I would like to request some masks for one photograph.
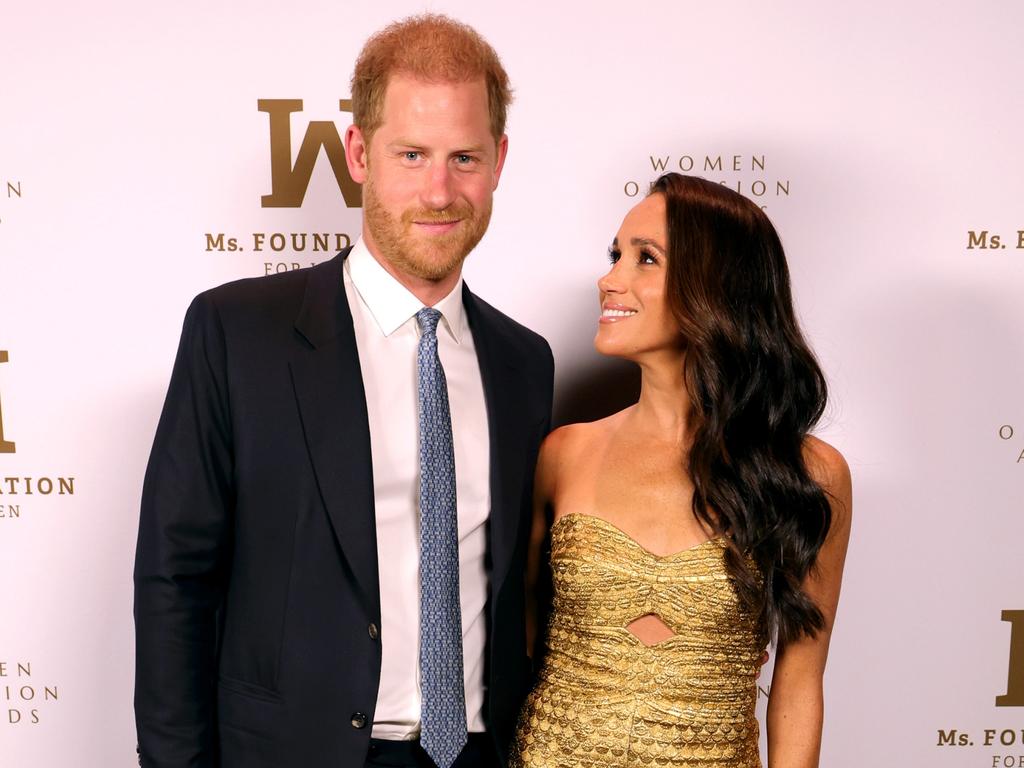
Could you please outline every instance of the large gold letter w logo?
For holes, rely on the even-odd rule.
[[[1024,706],[1024,610],[1003,610],[1001,619],[1011,623],[1011,641],[1007,689],[1007,693],[996,697],[996,706],[1005,707],[1013,706],[1017,707]]]
[[[262,196],[262,207],[301,207],[321,146],[324,149],[347,207],[362,207],[361,187],[352,180],[347,168],[343,144],[335,124],[329,121],[311,121],[308,126],[293,167],[291,161],[291,137],[290,114],[303,110],[303,102],[299,99],[259,99],[258,109],[269,114],[270,130],[272,189],[271,194]],[[351,100],[341,100],[339,106],[342,111],[351,111]]]
[[[2,413],[2,408],[0,408],[0,454],[7,453],[15,453],[15,444],[16,443],[4,440]],[[6,351],[0,350],[0,363],[8,362],[8,352]]]

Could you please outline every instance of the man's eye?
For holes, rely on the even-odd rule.
[[[459,164],[466,165],[470,164],[473,160],[472,156],[464,154],[456,155],[456,160]]]
[[[416,151],[406,151],[403,155],[405,159],[410,161],[414,161],[418,159],[420,155],[420,153]]]

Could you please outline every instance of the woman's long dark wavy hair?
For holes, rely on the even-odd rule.
[[[742,603],[759,616],[780,645],[824,628],[824,616],[800,585],[813,568],[831,523],[830,505],[822,488],[810,477],[803,455],[804,439],[822,415],[827,397],[825,378],[799,327],[793,307],[787,263],[779,237],[766,215],[754,202],[721,185],[699,178],[670,172],[657,179],[649,193],[663,195],[667,205],[668,253],[667,300],[686,342],[684,377],[691,404],[689,470],[695,485],[693,507],[696,517],[730,542],[725,561]],[[749,555],[757,568],[751,568],[744,555]]]

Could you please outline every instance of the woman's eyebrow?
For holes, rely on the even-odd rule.
[[[665,254],[665,249],[654,240],[647,238],[634,237],[630,240],[631,245],[639,247],[645,246],[649,246],[653,248],[663,255]]]

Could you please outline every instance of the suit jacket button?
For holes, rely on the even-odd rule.
[[[351,717],[351,726],[357,729],[361,729],[365,727],[367,723],[367,716],[361,712],[354,712]]]
[[[370,623],[368,627],[368,631],[369,637],[373,640],[377,640],[379,636],[379,631],[377,625],[374,623]]]

